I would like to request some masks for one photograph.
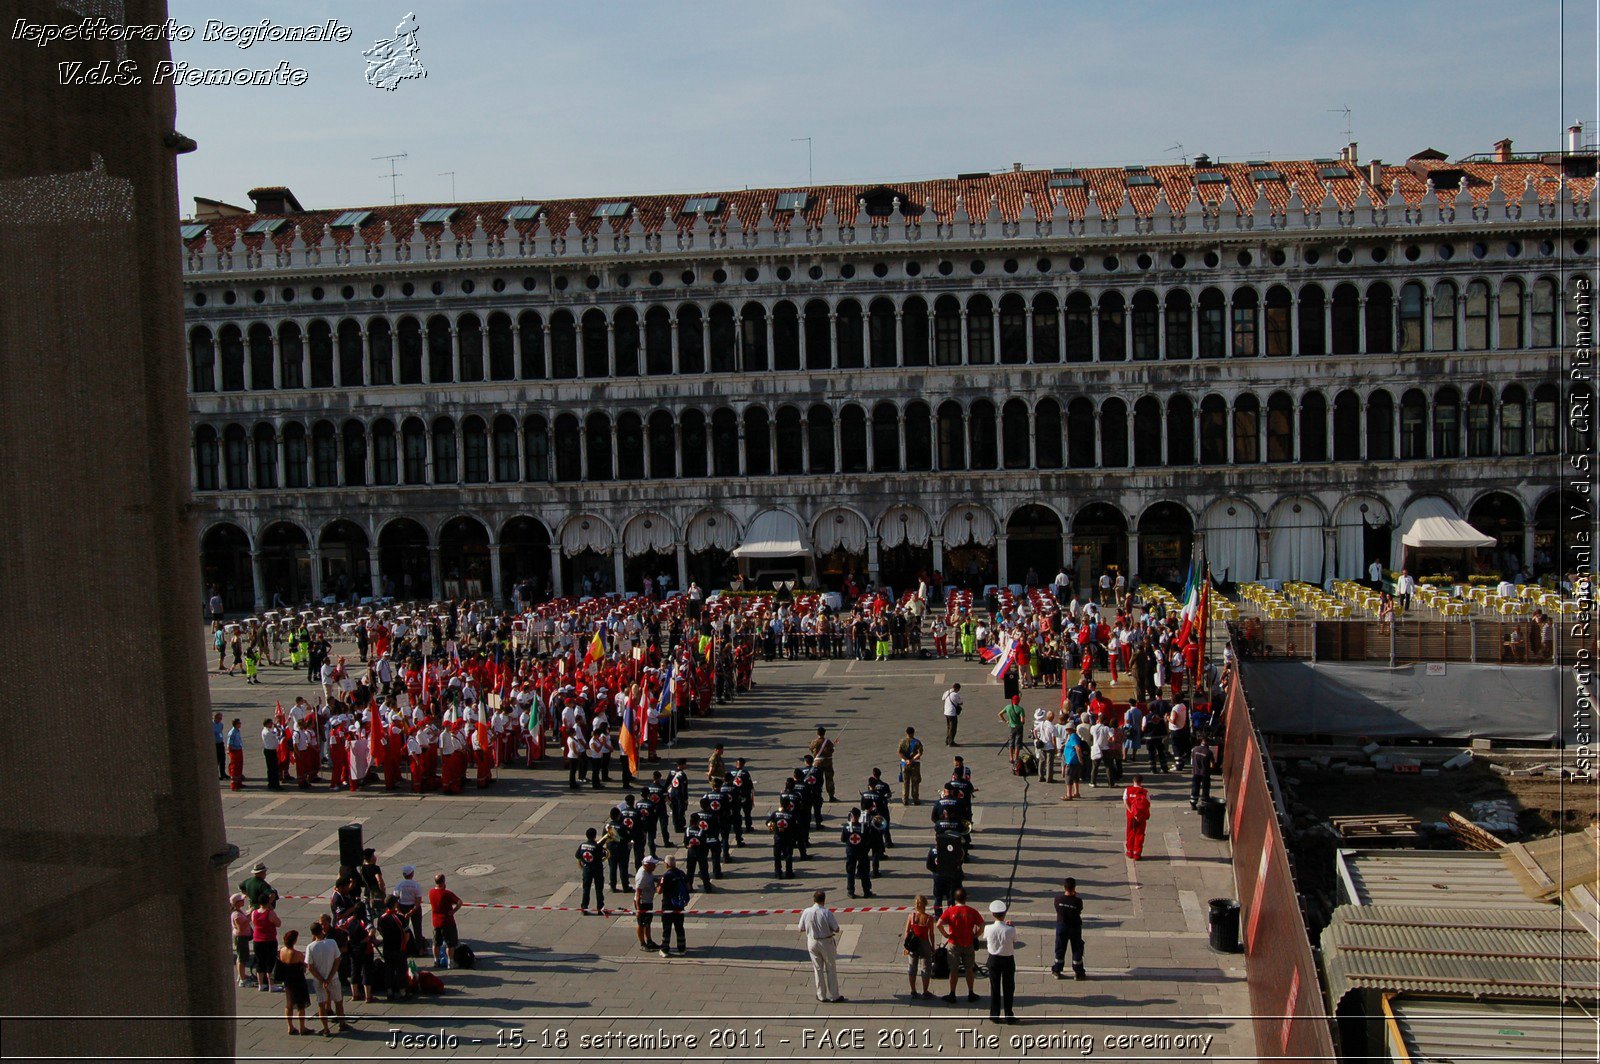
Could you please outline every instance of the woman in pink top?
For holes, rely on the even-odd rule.
[[[265,896],[249,914],[257,984],[259,991],[273,991],[272,974],[278,955],[278,931],[281,921],[274,909],[272,900]]]
[[[247,986],[251,983],[252,943],[253,937],[250,916],[245,907],[247,899],[243,893],[234,893],[230,899],[230,927],[235,949],[236,965],[236,973],[239,987]]]

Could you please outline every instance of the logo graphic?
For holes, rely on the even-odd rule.
[[[419,27],[414,13],[408,13],[396,28],[394,38],[376,41],[373,47],[362,52],[368,61],[364,79],[373,87],[394,91],[403,80],[427,77],[427,71],[416,58],[419,48],[417,37]]]

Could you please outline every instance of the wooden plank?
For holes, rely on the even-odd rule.
[[[1496,851],[1505,848],[1506,843],[1459,814],[1451,811],[1447,817],[1447,825],[1458,840],[1470,849],[1484,851]]]

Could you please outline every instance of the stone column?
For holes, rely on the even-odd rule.
[[[867,567],[869,580],[875,584],[879,582],[880,576],[880,561],[879,552],[880,540],[877,535],[868,535],[867,540]]]
[[[970,365],[970,346],[968,330],[968,312],[964,303],[959,310],[959,320],[961,355],[961,365]]]
[[[368,551],[369,559],[370,594],[376,599],[383,595],[383,585],[380,552],[376,545],[369,545]]]
[[[682,372],[680,358],[680,343],[678,325],[675,315],[668,309],[668,318],[670,341],[672,375],[677,376]]]
[[[1025,340],[1025,362],[1030,365],[1034,364],[1035,338],[1035,321],[1031,304],[1024,305],[1025,324],[1024,334]]]
[[[1291,300],[1289,311],[1290,317],[1291,338],[1289,354],[1297,356],[1301,353],[1300,328],[1300,300],[1297,294]]]
[[[776,370],[776,356],[774,338],[773,307],[765,307],[764,322],[766,344],[767,372],[772,372]]]
[[[1487,307],[1488,313],[1486,329],[1486,350],[1493,351],[1500,349],[1499,322],[1499,305],[1500,301],[1498,289],[1491,287]]]
[[[866,467],[868,472],[876,472],[874,419],[869,413],[866,420],[865,442],[866,446]]]
[[[280,340],[278,333],[275,329],[271,334],[272,354],[272,386],[274,390],[279,390],[283,387]],[[217,345],[213,344],[213,360],[215,362]],[[220,384],[213,367],[213,380]]]
[[[550,563],[550,586],[552,594],[556,597],[564,596],[565,592],[563,579],[560,546],[556,543],[552,543],[548,546]]]
[[[747,442],[742,419],[737,426],[736,434],[738,465],[738,474],[742,477],[747,475]]]
[[[930,537],[933,571],[942,572],[944,565],[944,542],[941,534],[935,532]],[[935,602],[929,605],[937,605]]]
[[[264,573],[261,551],[253,549],[250,553],[254,602],[254,608],[258,611],[265,609],[268,599],[265,586]]]
[[[1000,314],[998,303],[993,306],[990,316],[991,322],[991,350],[992,364],[999,364],[1001,360],[1001,347]]]
[[[1090,308],[1091,342],[1091,361],[1100,362],[1100,318],[1098,302]]]
[[[1434,298],[1430,290],[1425,287],[1421,305],[1421,351],[1432,351],[1432,319]]]
[[[320,602],[323,597],[321,561],[320,549],[314,544],[308,548],[308,555],[310,566],[311,594],[313,602]]]
[[[1100,469],[1103,465],[1103,440],[1101,411],[1097,408],[1093,412],[1094,422],[1094,467]]]
[[[1123,324],[1124,337],[1123,356],[1125,361],[1132,361],[1134,357],[1132,322],[1133,318],[1132,304],[1131,299],[1124,305]]]
[[[1008,563],[1008,538],[1005,532],[997,532],[995,542],[997,573],[997,583],[1002,586],[1009,586]]]
[[[578,426],[578,439],[580,455],[579,481],[591,480],[586,427],[581,420]]]
[[[1258,577],[1262,580],[1271,579],[1270,564],[1270,531],[1265,528],[1258,528],[1257,532],[1258,540]]]
[[[801,442],[801,474],[807,474],[811,472],[809,421],[807,417],[802,417],[800,422]]]
[[[1298,463],[1302,460],[1301,447],[1301,439],[1302,399],[1293,399],[1291,409],[1291,457],[1293,462]]]
[[[1140,561],[1140,534],[1136,529],[1127,533],[1128,549],[1126,575],[1132,575],[1139,574],[1141,568]]]
[[[1323,345],[1325,354],[1331,354],[1333,347],[1332,316],[1332,291],[1324,295],[1323,306],[1324,323],[1323,328]]]
[[[897,463],[894,471],[905,472],[909,466],[907,454],[908,440],[906,432],[906,425],[904,413],[902,411],[897,414]]]
[[[686,543],[680,540],[674,543],[677,566],[677,585],[680,590],[686,588],[689,582],[688,575],[688,565]]]
[[[624,556],[620,543],[612,548],[613,570],[613,590],[619,593],[625,589],[625,567]]]
[[[463,421],[458,420],[455,425],[456,448],[455,475],[457,484],[465,483],[465,473],[466,453],[464,445],[465,440],[464,425]]]
[[[1525,524],[1523,535],[1522,562],[1525,570],[1531,571],[1534,564],[1536,550],[1535,541],[1535,528],[1530,524]]]
[[[429,552],[430,578],[434,599],[441,599],[444,594],[444,585],[441,561],[441,547],[437,544],[430,544],[428,548]]]
[[[1368,348],[1368,343],[1366,323],[1366,316],[1367,298],[1363,294],[1358,300],[1358,332],[1357,353],[1366,355]]]
[[[829,369],[839,369],[840,344],[838,342],[838,315],[830,310],[828,317]]]
[[[1028,422],[1028,442],[1029,446],[1028,467],[1032,471],[1038,469],[1037,448],[1037,420],[1030,415]]]
[[[774,475],[777,471],[776,438],[776,418],[769,419],[767,435],[768,439],[768,463],[769,475]]]
[[[615,337],[615,327],[613,319],[608,316],[606,323],[607,357],[608,377],[613,378],[617,377],[617,371]]]
[[[895,355],[894,364],[897,368],[905,366],[904,357],[903,324],[903,310],[897,305],[894,314],[894,349]]]
[[[450,342],[452,361],[452,381],[459,382],[462,378],[461,351],[459,340],[459,332],[453,320],[450,327]]]
[[[1324,587],[1337,576],[1337,529],[1327,525],[1324,529],[1324,554],[1323,565]]]
[[[1199,359],[1199,324],[1200,314],[1198,296],[1191,302],[1190,321],[1190,359]]]
[[[1168,420],[1164,407],[1159,417],[1160,439],[1160,462],[1163,467],[1170,465],[1169,452]]]
[[[514,319],[511,324],[511,334],[513,342],[513,355],[512,380],[522,379],[523,351],[521,336],[522,332],[520,321]]]
[[[620,458],[618,448],[618,434],[616,421],[612,419],[609,425],[610,447],[610,479],[615,480],[619,478]]]
[[[1157,355],[1158,360],[1163,361],[1167,360],[1167,328],[1165,299],[1158,303]]]
[[[491,606],[497,609],[502,600],[502,568],[500,551],[497,543],[490,542],[489,549],[491,595]]]

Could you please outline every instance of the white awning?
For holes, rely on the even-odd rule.
[[[816,521],[814,539],[818,553],[826,554],[840,548],[850,553],[860,553],[865,550],[868,533],[867,526],[861,517],[852,511],[836,508],[824,512]]]
[[[792,515],[783,511],[770,510],[759,513],[752,522],[743,542],[733,551],[734,556],[744,558],[787,557],[811,553],[798,520]]]
[[[887,549],[906,544],[918,547],[928,546],[931,536],[932,529],[928,514],[914,506],[898,506],[892,508],[881,517],[878,524],[881,546]]]
[[[1494,537],[1483,534],[1458,515],[1450,505],[1442,499],[1430,496],[1419,499],[1407,507],[1401,525],[1401,542],[1405,547],[1435,549],[1469,549],[1495,546],[1496,541]]]
[[[561,533],[562,552],[569,557],[591,550],[601,553],[609,553],[613,546],[613,537],[611,528],[605,521],[593,515],[583,514],[568,520]]]
[[[698,552],[713,548],[731,552],[738,544],[738,524],[730,514],[721,510],[705,510],[695,515],[688,525],[685,537],[689,552]]]
[[[674,538],[670,522],[660,514],[651,512],[640,514],[631,519],[625,528],[623,538],[624,551],[627,556],[632,557],[651,552],[669,553],[673,550]]]
[[[993,515],[985,508],[971,504],[961,504],[952,508],[946,515],[943,525],[943,536],[947,549],[972,544],[979,546],[990,546],[996,541],[997,526]]]

